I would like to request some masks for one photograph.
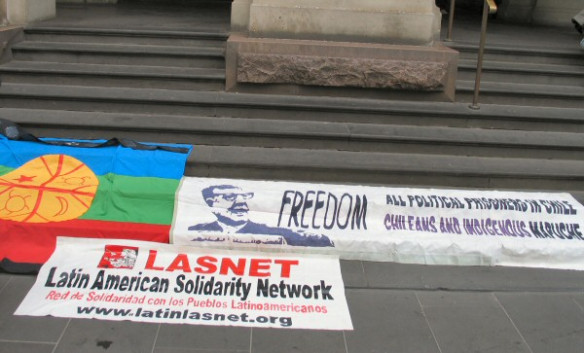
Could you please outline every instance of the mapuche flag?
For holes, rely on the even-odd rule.
[[[114,139],[106,141],[89,140],[39,139],[25,132],[13,123],[0,120],[0,266],[7,270],[17,272],[33,270],[48,259],[54,249],[56,236],[134,239],[168,243],[174,208],[175,194],[184,171],[186,160],[191,150],[190,145],[164,145],[142,144],[127,140]]]

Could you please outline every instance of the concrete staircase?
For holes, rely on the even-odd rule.
[[[82,29],[40,27],[25,29],[25,40],[12,48],[14,60],[3,66],[0,72],[5,83],[44,85],[75,86],[149,88],[176,90],[223,90],[225,77],[224,72],[224,43],[227,35],[223,33],[205,33],[132,30]]]
[[[468,109],[474,46],[458,42],[451,45],[462,52],[457,103],[442,103],[364,99],[241,94],[223,92],[225,32],[68,28],[37,25],[26,30],[25,40],[12,48],[14,60],[0,67],[3,82],[0,91],[0,116],[15,121],[37,135],[84,138],[127,137],[142,141],[191,143],[196,146],[187,166],[187,175],[201,176],[437,187],[567,191],[584,200],[584,95],[581,78],[584,73],[583,61],[562,51],[529,51],[524,62],[518,60],[521,48],[489,48],[489,55],[501,55],[501,59],[486,62],[481,110]]]
[[[584,63],[582,59],[584,53],[575,44],[573,48],[543,48],[544,42],[541,47],[515,46],[495,44],[486,47],[481,86],[481,103],[508,104],[540,106],[571,107],[583,108],[584,104]],[[478,49],[476,44],[460,42],[454,42],[449,46],[460,52],[459,68],[457,86],[457,100],[471,102],[473,94],[476,71],[476,60]]]

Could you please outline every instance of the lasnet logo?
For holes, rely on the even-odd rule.
[[[133,247],[118,245],[106,245],[104,250],[104,254],[101,259],[98,265],[98,268],[132,269],[133,269],[137,258],[138,252],[138,247]]]

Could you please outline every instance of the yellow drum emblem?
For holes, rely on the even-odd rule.
[[[39,223],[57,222],[75,219],[84,214],[90,207],[95,197],[99,182],[98,178],[89,167],[82,162],[72,157],[65,155],[45,155],[34,159],[7,174],[0,176],[0,219],[20,222]]]

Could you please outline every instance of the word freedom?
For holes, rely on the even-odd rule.
[[[319,190],[312,190],[305,193],[293,190],[287,190],[283,193],[277,226],[281,226],[282,221],[288,227],[294,226],[298,228],[317,230],[323,228],[327,230],[336,229],[367,229],[366,221],[368,204],[366,195],[359,196],[346,193],[339,195]]]

